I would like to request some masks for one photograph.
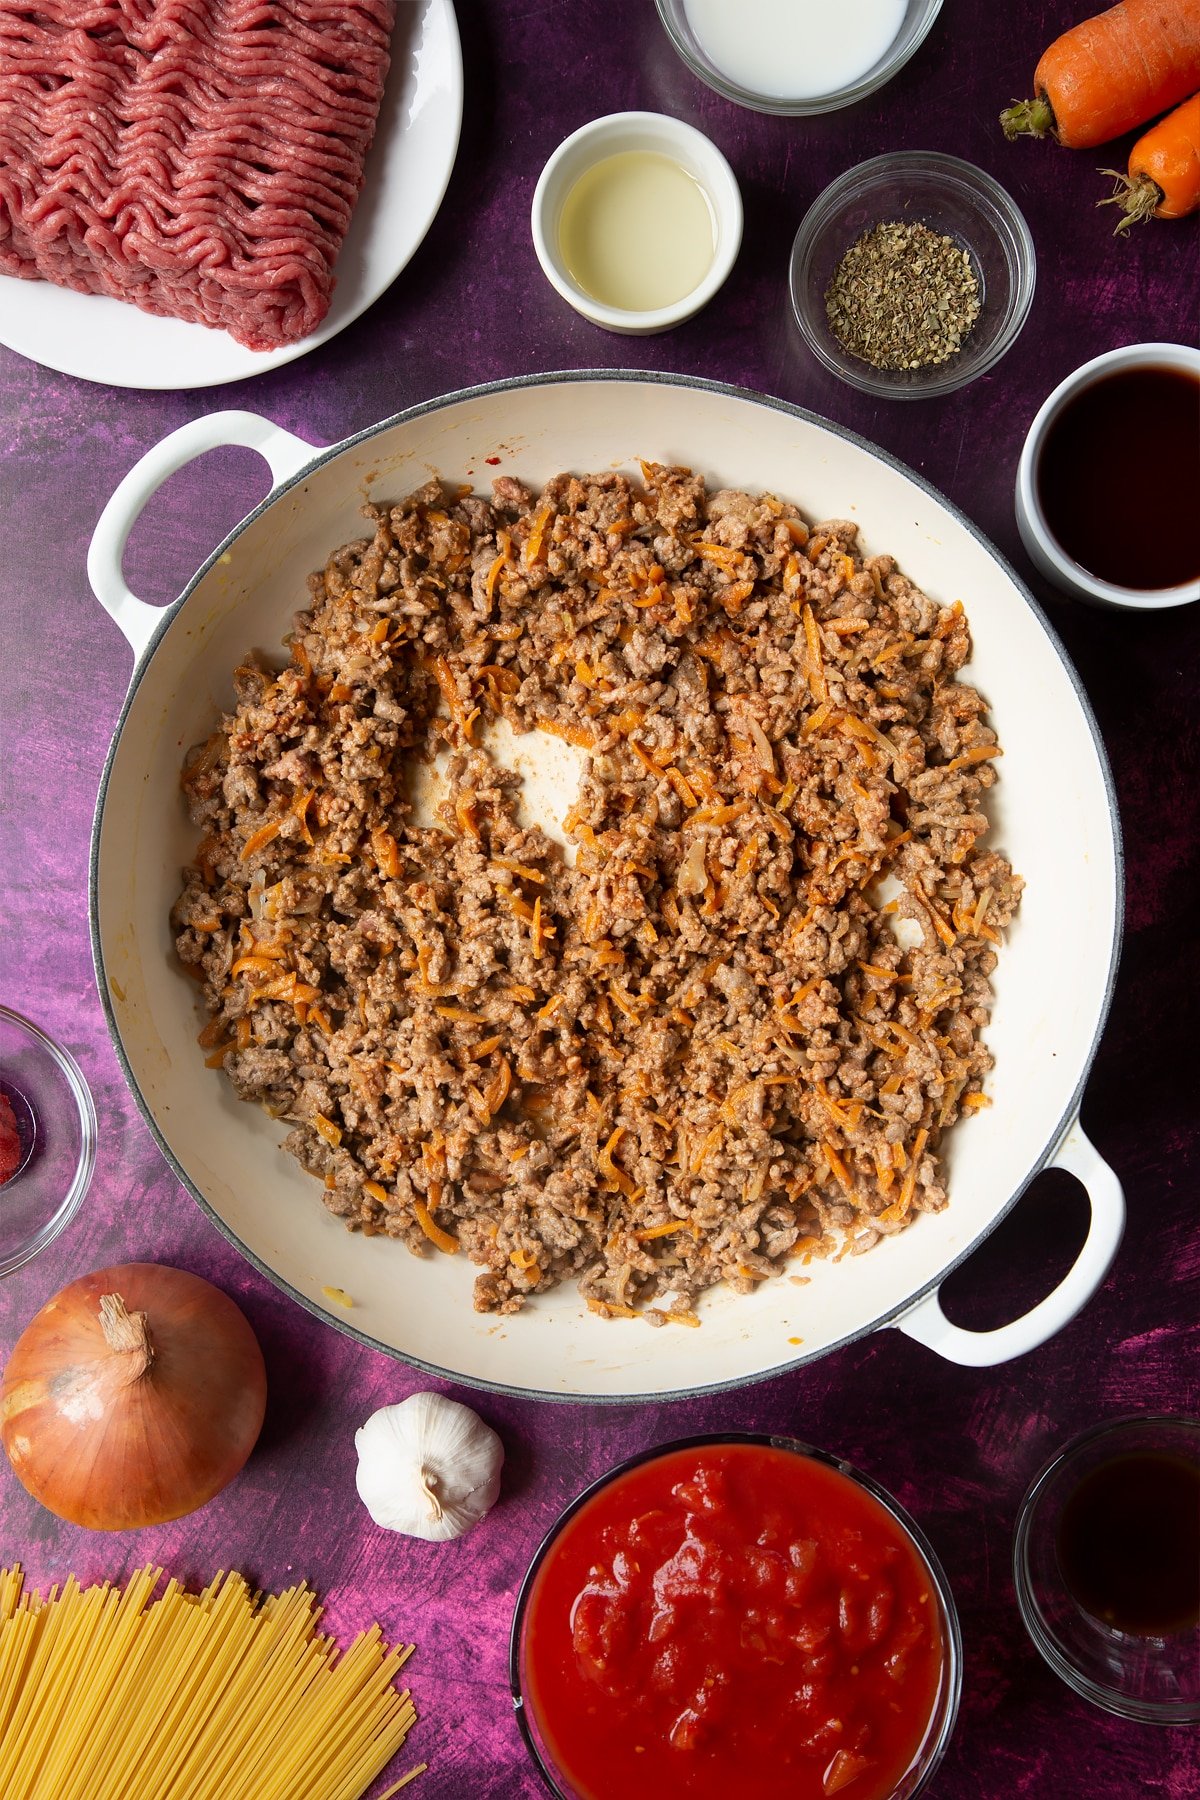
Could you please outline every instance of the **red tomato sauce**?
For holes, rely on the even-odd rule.
[[[6,1095],[0,1091],[0,1185],[4,1184],[16,1173],[23,1159],[23,1153],[17,1121],[11,1104]]]
[[[523,1627],[521,1672],[526,1708],[560,1780],[582,1800],[730,1800],[885,1799],[910,1765],[931,1720],[942,1676],[945,1651],[937,1597],[927,1564],[887,1510],[857,1484],[823,1463],[771,1446],[735,1442],[679,1449],[631,1470],[599,1491],[564,1527],[531,1584]]]

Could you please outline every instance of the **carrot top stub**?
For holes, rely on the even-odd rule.
[[[1006,137],[1052,135],[1066,147],[1087,148],[1109,141],[1174,106],[1200,87],[1200,0],[1122,0],[1119,4],[1071,28],[1047,48],[1034,71],[1034,99],[1015,102],[1000,115]]]
[[[1156,217],[1168,219],[1185,217],[1200,208],[1200,94],[1196,94],[1141,136],[1130,152],[1127,173],[1110,169],[1101,170],[1115,181],[1114,193],[1096,204],[1116,204],[1122,212],[1114,230],[1124,234],[1132,224]]]

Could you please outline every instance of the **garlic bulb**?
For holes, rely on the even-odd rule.
[[[470,1408],[434,1392],[423,1392],[376,1411],[354,1437],[359,1459],[356,1478],[359,1495],[377,1524],[428,1541],[446,1541],[460,1536],[482,1520],[497,1498],[504,1452],[500,1439]]]

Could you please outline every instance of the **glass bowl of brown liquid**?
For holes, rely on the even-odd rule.
[[[1180,1725],[1200,1723],[1200,1419],[1173,1415],[1140,1415],[1102,1423],[1069,1442],[1040,1472],[1022,1502],[1014,1537],[1014,1581],[1023,1621],[1043,1659],[1081,1696],[1109,1712],[1141,1722]]]

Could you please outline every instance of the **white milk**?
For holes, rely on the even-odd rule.
[[[907,0],[684,0],[686,16],[701,46],[716,67],[742,88],[775,99],[809,99],[831,93],[863,77],[885,54],[902,28]]]

